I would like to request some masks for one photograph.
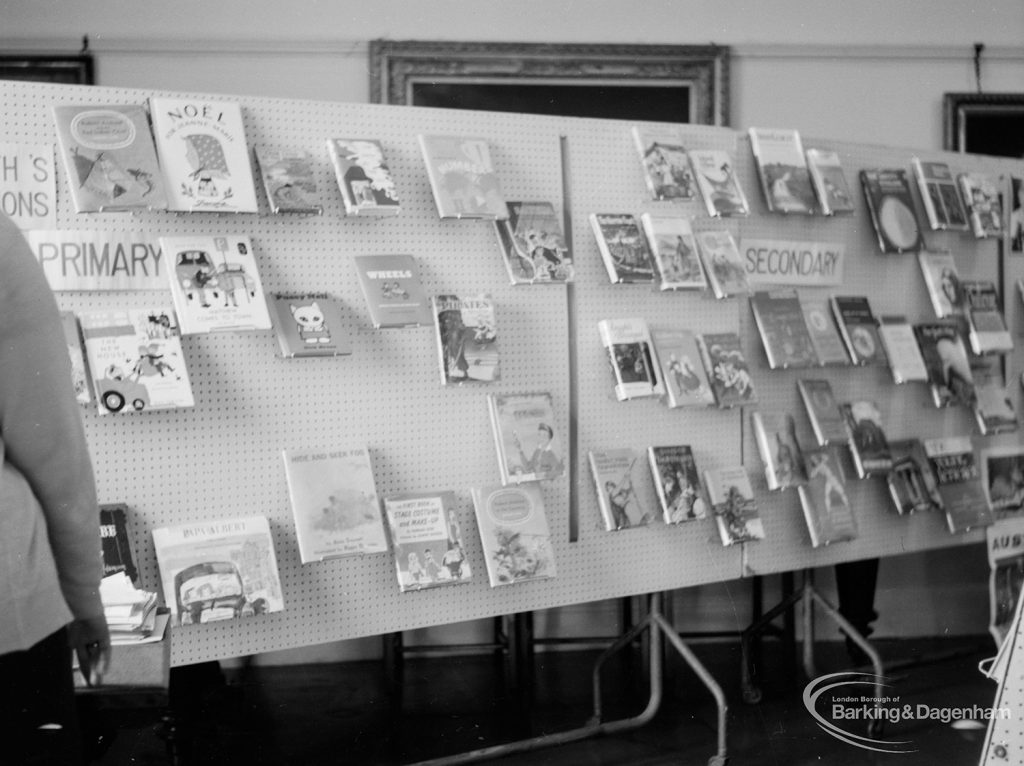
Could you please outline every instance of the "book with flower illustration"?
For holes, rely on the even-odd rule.
[[[383,502],[389,530],[399,587],[402,592],[469,582],[472,576],[466,553],[453,491],[445,490],[436,492],[410,492],[385,497]]]
[[[419,134],[418,139],[437,209],[440,218],[467,218],[502,219],[508,217],[508,209],[491,154],[489,142],[485,139],[471,136]]]
[[[346,216],[393,216],[400,212],[401,205],[392,174],[386,161],[382,145],[377,139],[333,138],[327,141],[328,150],[335,172],[337,182],[342,195]]]
[[[260,145],[253,150],[271,212],[275,214],[295,213],[300,214],[322,214],[323,207],[316,179],[315,169],[311,153],[306,149]]]
[[[535,481],[514,486],[487,486],[470,488],[491,588],[554,577],[557,575],[553,543],[540,487]]]
[[[387,551],[387,547],[379,500],[374,479],[370,454],[366,447],[320,449],[286,449],[282,451],[290,501],[295,524],[300,557],[303,564],[336,557]]]
[[[710,499],[711,507],[723,546],[764,539],[765,535],[754,494],[746,469],[741,464],[704,470],[704,482]]]
[[[686,151],[683,131],[676,126],[633,125],[632,133],[644,172],[644,179],[653,200],[678,200],[687,201],[693,198],[696,193],[696,186],[689,158]]]
[[[765,201],[769,211],[775,213],[814,214],[818,209],[799,132],[794,129],[772,129],[751,127],[747,130]]]
[[[442,385],[463,383],[468,381],[490,383],[500,379],[500,358],[496,325],[494,301],[487,295],[464,297],[453,295],[436,295],[431,298],[435,324],[435,332]]]

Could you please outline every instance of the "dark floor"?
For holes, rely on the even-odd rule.
[[[527,692],[503,681],[502,665],[487,655],[406,658],[400,694],[389,694],[381,662],[246,668],[221,675],[215,664],[176,669],[172,689],[182,764],[397,765],[448,757],[504,743],[575,730],[586,725],[592,713],[591,672],[595,651],[539,652],[534,659],[533,688]],[[758,682],[764,696],[759,705],[742,703],[737,642],[693,643],[694,651],[719,682],[728,700],[727,751],[729,766],[796,766],[827,763],[831,766],[887,764],[902,766],[978,764],[985,733],[984,727],[964,728],[930,719],[887,724],[878,737],[909,742],[906,754],[879,753],[841,742],[818,727],[800,698],[807,679],[779,640],[764,641]],[[705,764],[717,753],[716,710],[712,697],[672,651],[666,658],[664,698],[655,717],[641,728],[489,759],[496,766],[559,764],[578,766]],[[886,675],[901,703],[941,708],[990,707],[997,688],[978,671],[978,661],[996,653],[989,638],[876,643],[887,664]],[[646,650],[640,645],[606,663],[603,673],[604,721],[638,716],[648,701]],[[135,720],[119,728],[96,763],[108,766],[169,764],[156,720]],[[851,668],[843,644],[828,641],[817,648],[818,675]],[[863,736],[865,728],[849,729]]]

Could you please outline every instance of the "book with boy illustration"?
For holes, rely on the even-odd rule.
[[[488,406],[502,484],[513,484],[554,479],[564,475],[566,467],[566,456],[556,428],[551,394],[545,392],[526,392],[520,393],[487,395]]]
[[[445,490],[437,492],[411,492],[392,495],[383,499],[399,587],[401,592],[469,582],[472,576],[466,554],[453,491]]]

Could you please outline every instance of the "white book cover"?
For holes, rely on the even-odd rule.
[[[491,587],[495,587],[555,577],[557,573],[552,539],[539,484],[531,482],[515,486],[487,486],[470,489]]]
[[[895,384],[901,384],[912,382],[928,382],[928,372],[912,326],[903,315],[881,315],[879,319],[879,334]]]
[[[402,592],[468,582],[472,574],[466,554],[453,491],[446,490],[438,492],[410,492],[384,498],[384,506],[389,528],[399,587]]]
[[[607,352],[615,379],[615,394],[619,401],[640,397],[664,395],[665,391],[655,360],[651,335],[645,320],[640,317],[611,320],[599,320],[598,326],[601,342]]]

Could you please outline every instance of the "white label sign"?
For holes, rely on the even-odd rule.
[[[147,290],[167,290],[169,286],[158,238],[142,232],[107,232],[64,230],[33,230],[24,233],[37,259],[42,266],[51,288],[56,291]]]
[[[804,286],[818,286],[842,284],[845,246],[842,242],[822,242],[745,239],[739,245],[748,280],[753,284],[770,284]]]
[[[35,228],[52,229],[56,227],[56,187],[54,167],[54,153],[52,145],[35,145],[0,143],[0,208],[22,231]]]

